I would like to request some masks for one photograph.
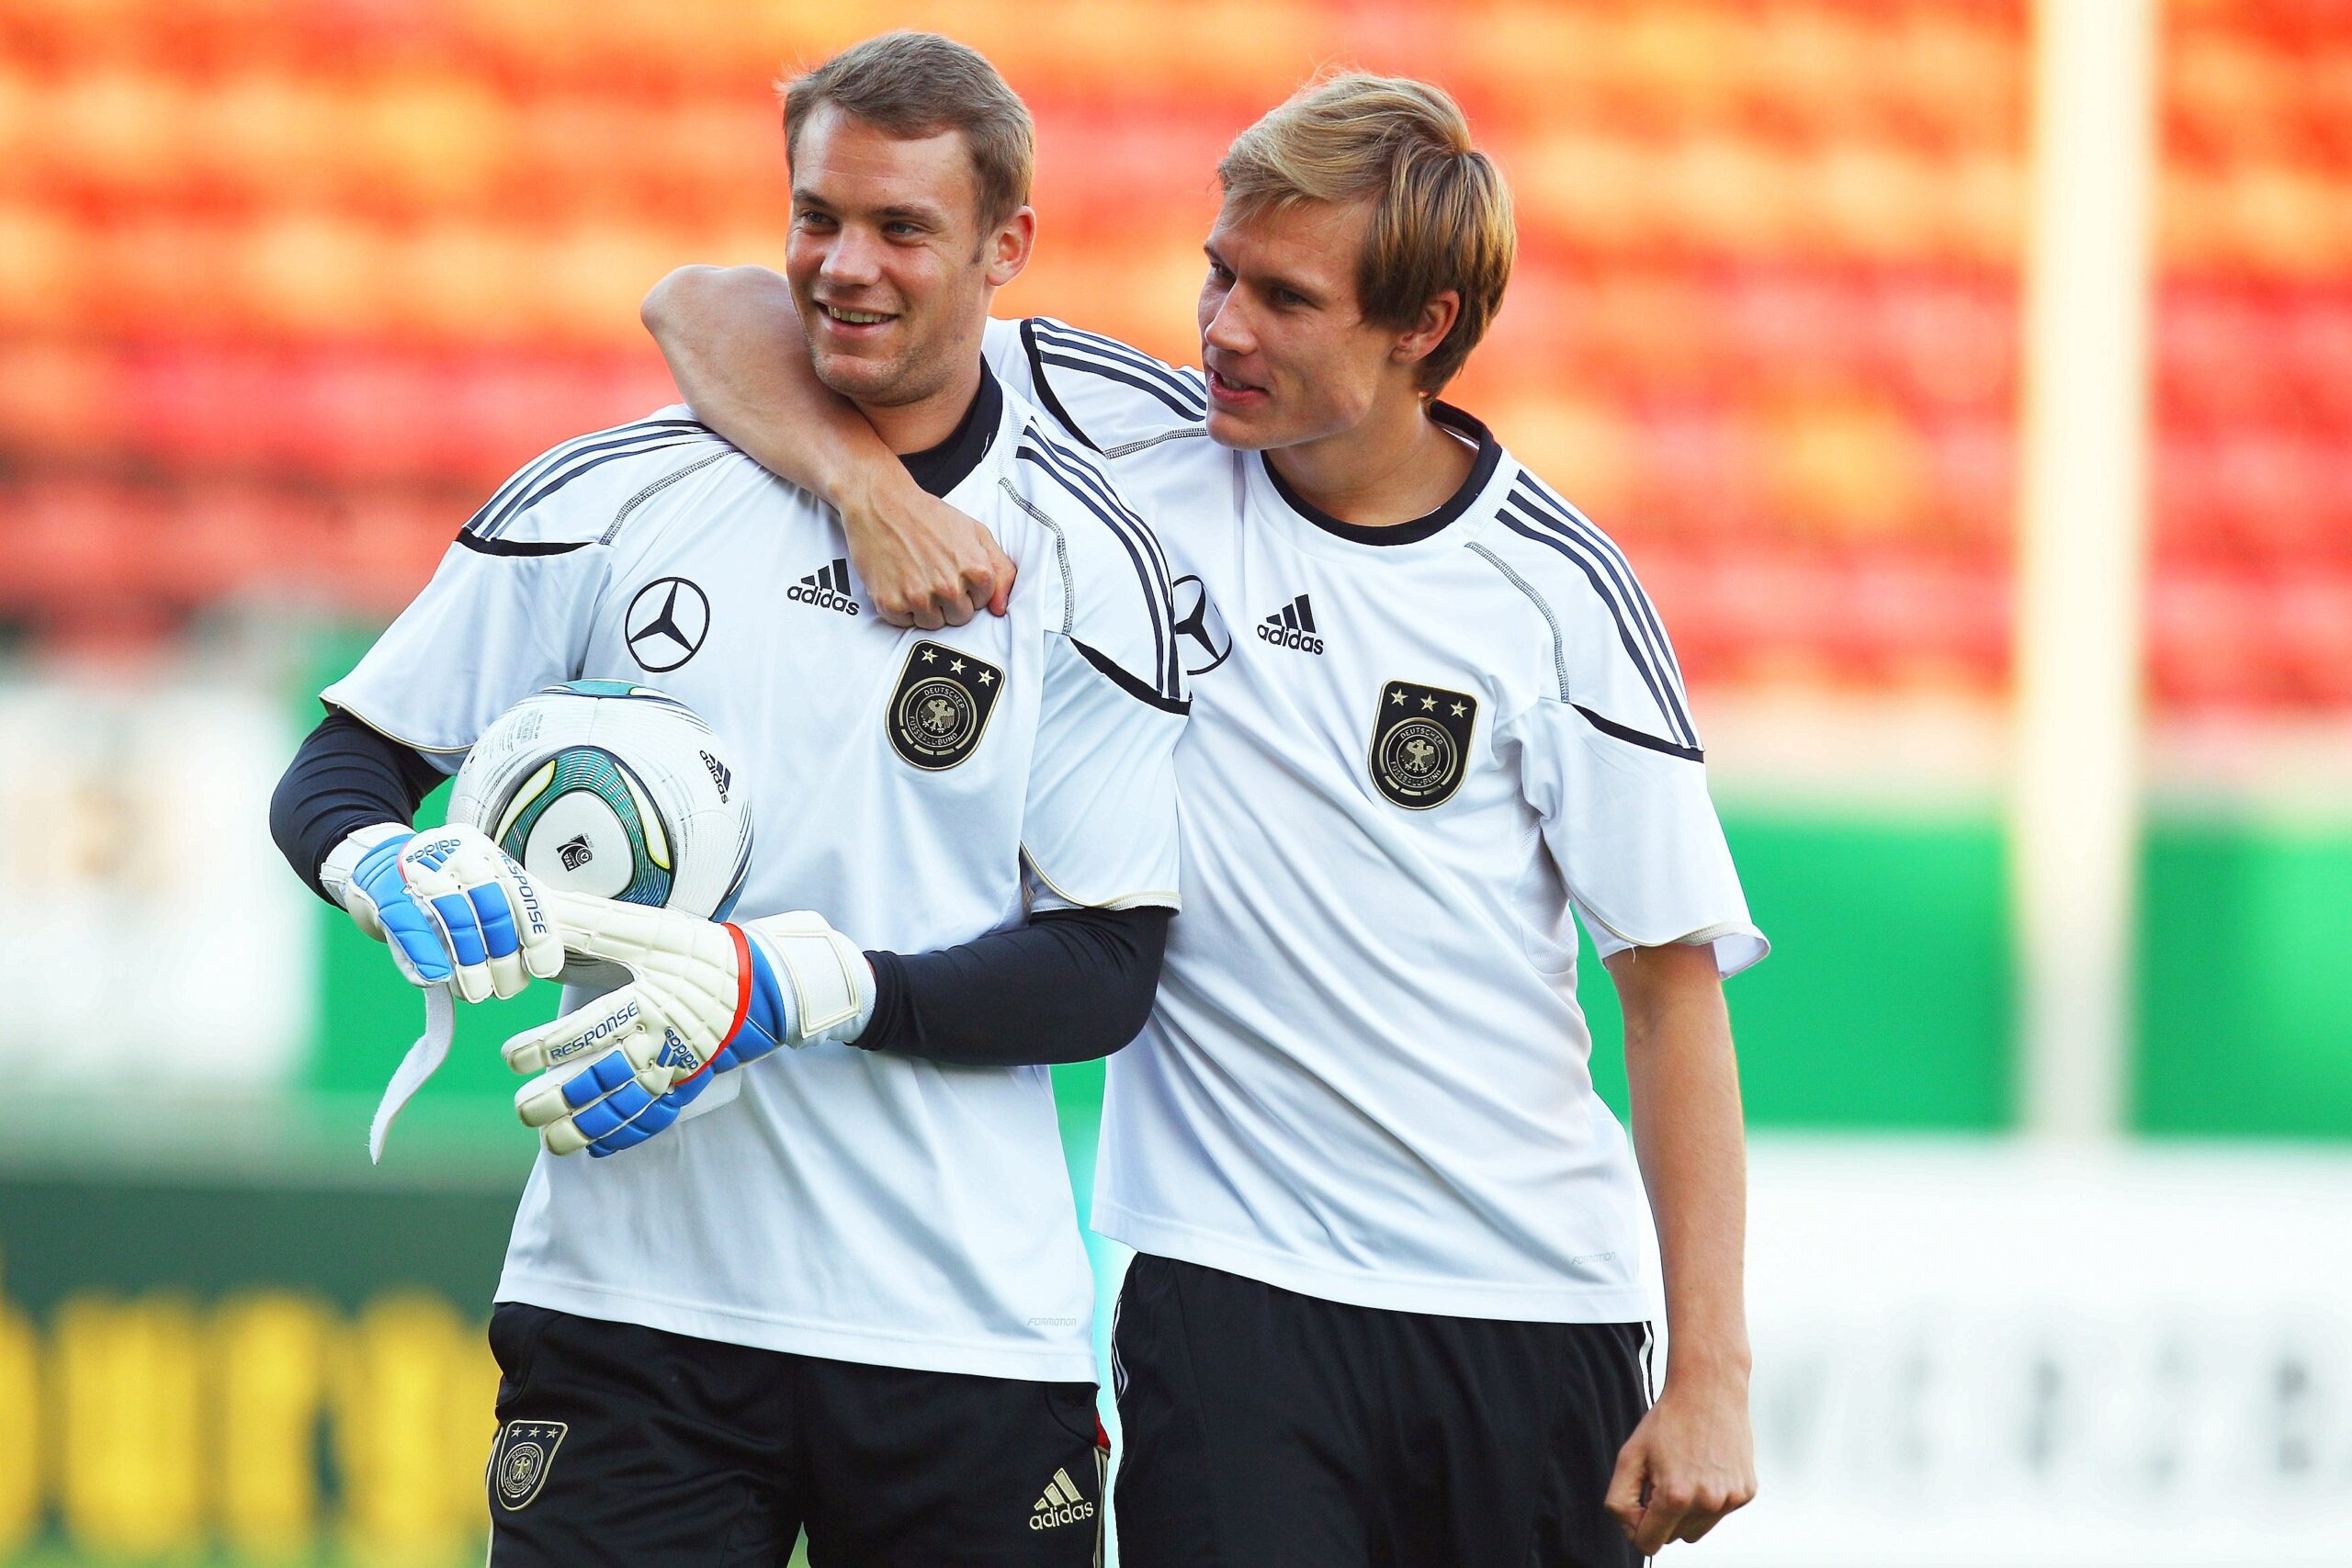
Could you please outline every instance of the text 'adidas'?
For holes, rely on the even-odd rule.
[[[1272,645],[1318,655],[1324,651],[1323,641],[1317,633],[1308,596],[1303,593],[1281,610],[1264,618],[1257,626],[1257,637]]]
[[[845,558],[838,558],[827,566],[805,577],[787,590],[787,599],[841,612],[854,617],[861,613],[861,606],[854,596],[849,573],[849,565]]]

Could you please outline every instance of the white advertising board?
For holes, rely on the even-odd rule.
[[[316,1014],[316,917],[268,838],[267,801],[296,742],[277,694],[179,678],[153,682],[97,677],[0,680],[0,1068],[18,1089],[139,1085],[238,1091],[277,1086],[299,1064]]]
[[[1761,1495],[1699,1547],[1671,1547],[1664,1561],[1714,1567],[2167,1568],[2352,1564],[2352,1154],[2137,1145],[2104,1152],[1891,1140],[1807,1145],[1762,1141],[1754,1156],[1749,1284]]]

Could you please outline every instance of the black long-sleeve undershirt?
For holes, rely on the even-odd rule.
[[[1004,1066],[1079,1062],[1109,1055],[1140,1032],[1156,990],[1171,911],[1165,908],[1042,910],[1026,924],[921,955],[869,952],[876,984],[876,1009],[858,1047],[961,1065]],[[383,821],[411,822],[421,802],[447,775],[424,755],[336,709],[305,739],[273,795],[269,816],[273,837],[300,877],[323,898],[317,874],[326,857],[351,831]]]
[[[353,831],[382,822],[410,823],[423,799],[447,776],[421,752],[388,738],[342,710],[333,710],[303,742],[274,793],[269,811],[273,839],[304,884],[322,897],[334,902],[321,886],[318,871],[330,852]]]
[[[1171,909],[1154,907],[1123,910],[1077,909],[1036,912],[1028,923],[940,951],[912,955],[868,952],[876,979],[876,1006],[870,1024],[855,1043],[861,1047],[958,1064],[996,1066],[1078,1062],[1109,1055],[1139,1033],[1149,1013],[1163,958]]]

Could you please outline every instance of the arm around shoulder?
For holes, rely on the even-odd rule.
[[[641,305],[640,315],[695,415],[765,468],[828,502],[841,513],[856,571],[876,610],[890,624],[931,628],[966,623],[981,607],[1002,615],[1014,576],[1013,566],[984,526],[922,491],[854,405],[827,388],[816,376],[787,281],[766,267],[687,265],[658,281]]]

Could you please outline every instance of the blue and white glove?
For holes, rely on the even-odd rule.
[[[520,1119],[539,1131],[545,1148],[560,1156],[584,1147],[600,1158],[643,1142],[668,1128],[718,1073],[731,1071],[781,1048],[856,1039],[871,1019],[876,992],[872,967],[856,945],[813,912],[795,911],[734,925],[556,889],[548,893],[571,952],[628,968],[632,981],[551,1023],[516,1035],[503,1047],[507,1064],[516,1072],[538,1074],[515,1097]]]
[[[388,822],[350,834],[322,866],[321,882],[368,934],[387,943],[401,972],[416,987],[447,984],[469,1002],[518,995],[533,977],[554,978],[564,964],[561,932],[543,897],[523,868],[476,829],[456,825],[421,832]]]

